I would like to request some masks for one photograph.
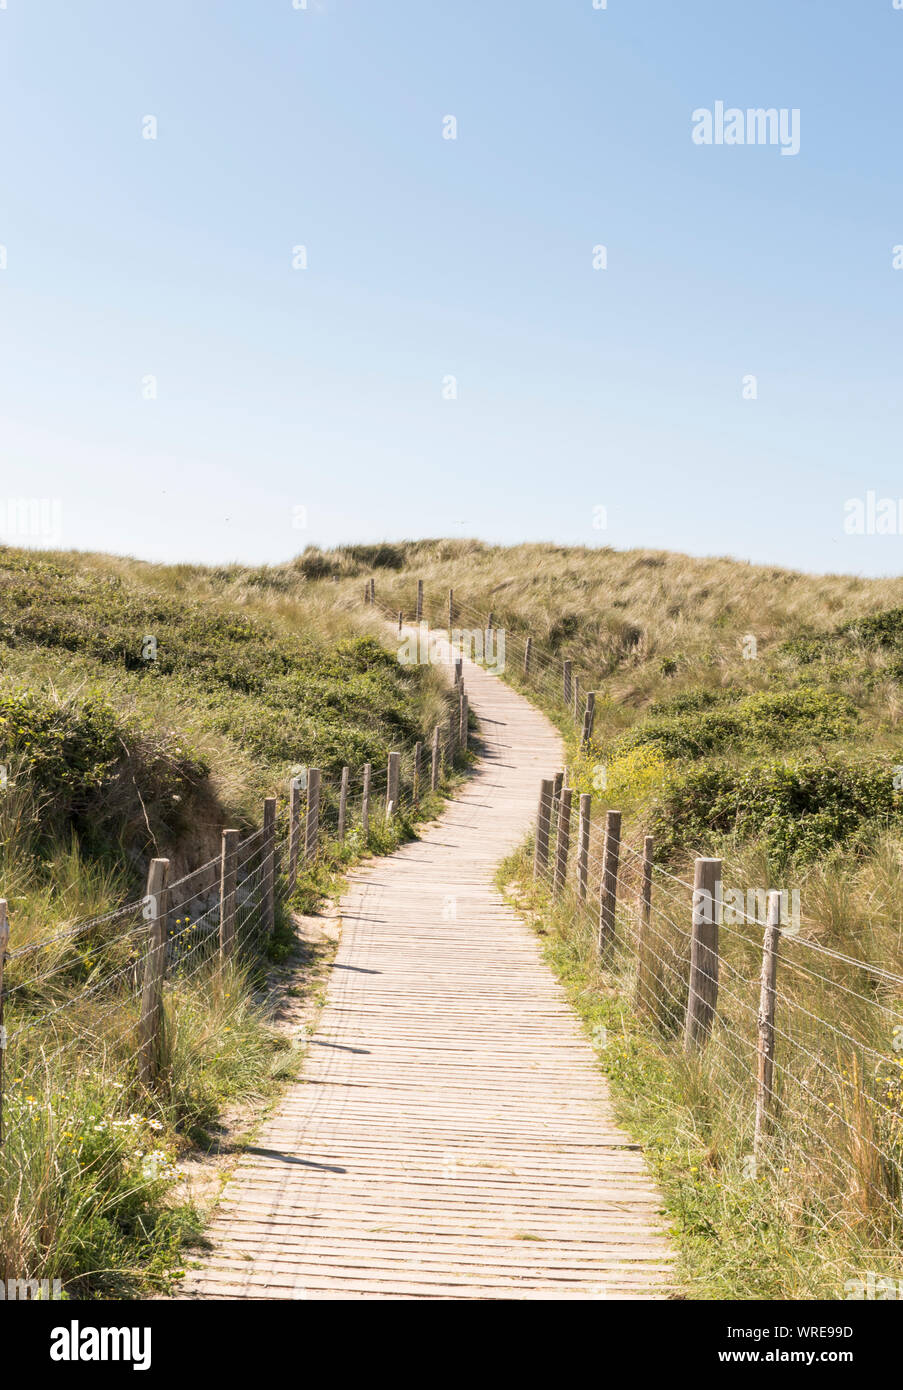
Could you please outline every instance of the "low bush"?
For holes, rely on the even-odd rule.
[[[701,693],[694,694],[694,703],[680,706],[677,701],[670,703],[670,712],[651,715],[618,739],[612,751],[615,758],[638,746],[655,745],[665,758],[692,758],[742,749],[776,748],[838,740],[850,734],[855,727],[857,713],[851,700],[840,693],[822,689],[799,689],[790,691],[770,691],[747,696],[735,701],[703,700]]]
[[[755,761],[741,770],[711,765],[669,772],[662,792],[653,809],[650,828],[656,839],[657,849],[666,857],[681,851],[710,852],[720,836],[738,840],[761,837],[776,860],[813,860],[847,841],[850,849],[863,844],[879,830],[903,818],[903,793],[894,789],[892,767],[875,759],[856,763],[807,758],[788,762]]]
[[[210,769],[171,732],[143,730],[136,721],[123,718],[108,702],[96,696],[62,701],[30,690],[0,697],[0,762],[7,770],[7,784],[25,783],[30,791],[39,845],[64,843],[73,832],[84,845],[101,852],[110,844],[177,839],[184,827],[195,796]]]

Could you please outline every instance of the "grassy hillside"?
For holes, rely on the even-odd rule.
[[[300,1057],[268,1024],[267,1001],[273,964],[295,949],[285,907],[309,908],[343,865],[364,853],[390,849],[414,830],[408,810],[389,825],[375,812],[368,837],[356,826],[340,846],[333,841],[338,773],[349,765],[354,803],[364,762],[373,764],[375,808],[388,751],[426,740],[445,710],[445,691],[435,671],[400,665],[383,645],[378,623],[342,613],[332,592],[309,582],[302,565],[263,570],[155,566],[104,557],[0,550],[0,895],[10,901],[13,954],[7,966],[5,1140],[0,1156],[0,1278],[61,1278],[72,1295],[125,1296],[166,1284],[198,1227],[197,1213],[171,1199],[181,1154],[210,1142],[225,1107],[263,1100]],[[174,881],[218,854],[222,827],[236,826],[247,836],[260,824],[263,796],[285,791],[292,768],[310,765],[323,769],[326,845],[289,904],[280,902],[275,941],[257,940],[248,912],[241,959],[224,977],[208,948],[217,917],[178,900],[171,915],[165,1085],[151,1095],[137,1084],[135,1042],[145,936],[141,910],[119,910],[142,896],[149,858],[168,856]],[[249,893],[260,864],[249,851]],[[100,917],[87,931],[75,924]]]

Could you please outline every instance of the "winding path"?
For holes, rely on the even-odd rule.
[[[638,1148],[614,1122],[591,1045],[542,958],[535,938],[492,886],[498,861],[523,840],[535,812],[539,780],[562,765],[562,743],[550,723],[524,699],[491,674],[468,664],[465,681],[487,753],[470,781],[423,838],[356,871],[341,905],[342,933],[325,1004],[298,1082],[293,1085],[233,1174],[209,1232],[212,1249],[184,1283],[181,1298],[661,1298],[668,1294],[671,1252],[658,1213],[661,1203]]]

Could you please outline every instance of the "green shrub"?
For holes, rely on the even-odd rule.
[[[898,607],[879,612],[852,622],[839,629],[838,635],[847,637],[870,649],[903,649],[903,608]]]
[[[405,566],[406,552],[405,546],[386,544],[355,544],[341,547],[339,552],[360,565],[377,569],[401,570]]]
[[[342,567],[339,561],[333,556],[328,555],[315,547],[310,546],[305,548],[304,552],[293,560],[291,567],[294,571],[299,572],[306,578],[312,580],[317,580],[341,574]]]
[[[742,691],[721,690],[705,687],[691,687],[676,695],[650,705],[648,711],[649,716],[660,715],[671,716],[708,709],[717,704],[741,698]]]
[[[784,655],[801,664],[806,665],[821,661],[829,655],[831,648],[831,641],[828,634],[803,636],[787,640],[778,646],[778,653]]]
[[[807,633],[782,643],[778,650],[801,664],[840,659],[848,655],[850,648],[858,646],[871,651],[880,650],[903,653],[903,608],[897,607],[878,612],[841,625],[829,631]]]
[[[580,615],[572,613],[563,613],[554,620],[549,629],[547,641],[550,650],[557,653],[562,647],[579,633],[582,621]]]
[[[818,858],[845,841],[862,843],[878,826],[902,820],[903,794],[894,790],[892,768],[882,761],[853,763],[810,758],[792,762],[756,762],[741,770],[708,765],[668,775],[664,793],[653,809],[651,829],[658,847],[666,857],[679,851],[707,852],[716,840],[726,836],[738,840],[754,836],[764,838],[770,853],[780,860],[796,857],[802,860]]]
[[[184,827],[186,810],[210,770],[171,733],[143,731],[135,722],[121,718],[109,703],[97,697],[62,702],[30,690],[0,697],[0,762],[9,768],[13,784],[24,782],[31,792],[43,843],[65,840],[73,830],[83,843],[100,847],[107,841],[127,843],[142,826],[147,837],[175,838]]]
[[[619,757],[634,747],[654,744],[667,759],[692,758],[734,750],[799,746],[842,738],[851,733],[856,723],[856,708],[846,696],[829,690],[800,689],[792,691],[771,691],[747,696],[738,700],[711,701],[701,692],[692,692],[691,701],[681,708],[679,699],[670,703],[671,713],[653,714],[622,736],[614,746],[611,756]]]

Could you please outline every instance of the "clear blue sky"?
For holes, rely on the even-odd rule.
[[[0,14],[0,237],[9,261],[0,276],[0,500],[21,495],[62,501],[61,545],[168,559],[281,561],[310,543],[441,535],[667,548],[874,574],[903,570],[903,535],[845,535],[845,499],[903,495],[901,435],[903,271],[892,270],[892,247],[903,242],[903,13],[886,0],[608,0],[421,0],[262,0],[9,0]],[[694,109],[726,105],[799,108],[801,148],[698,146],[690,139]],[[292,246],[307,246],[308,270],[292,269]],[[592,270],[594,245],[608,247],[608,270]],[[757,376],[758,400],[742,399],[744,375]],[[158,139],[141,139],[144,116],[157,117]],[[457,117],[458,140],[442,139],[444,116]],[[458,400],[442,399],[445,376],[457,377]],[[142,380],[157,377],[157,400],[142,399]],[[593,529],[595,507],[607,509],[607,530]],[[292,528],[297,507],[307,508],[307,529]]]

